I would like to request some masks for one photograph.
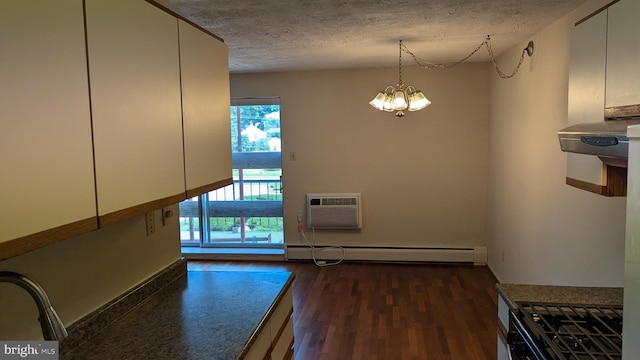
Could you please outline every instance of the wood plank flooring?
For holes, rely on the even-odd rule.
[[[189,261],[189,270],[218,271],[292,271],[297,274],[293,285],[294,309],[295,360],[399,359],[474,360],[496,359],[497,294],[495,288],[496,279],[486,266],[439,264],[414,264],[345,262],[336,266],[318,267],[311,262],[253,263],[244,262],[234,263]]]

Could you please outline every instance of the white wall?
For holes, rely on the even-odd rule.
[[[61,319],[67,327],[81,318],[152,276],[180,258],[180,248],[177,219],[167,226],[162,226],[160,211],[155,211],[156,233],[147,237],[144,216],[136,218],[96,231],[78,236],[35,251],[0,262],[0,270],[16,271],[30,276],[44,288]],[[36,306],[26,291],[13,284],[0,283],[0,340],[19,340],[42,339]],[[176,205],[172,210],[177,214],[178,210]]]
[[[567,125],[567,103],[570,30],[576,22],[609,2],[590,0],[570,14],[542,30],[531,38],[535,43],[535,52],[532,58],[526,59],[520,73],[512,80],[503,80],[492,74],[490,81],[491,93],[489,143],[488,264],[501,281],[509,283],[524,283],[558,285],[623,286],[624,258],[625,198],[607,198],[573,188],[565,184],[566,168],[566,154],[560,151],[556,132]],[[500,56],[500,65],[507,67],[513,66],[526,42]]]
[[[304,211],[305,194],[312,192],[361,192],[363,207],[363,231],[315,232],[316,244],[413,247],[446,246],[486,246],[487,139],[488,133],[488,69],[486,64],[469,63],[447,70],[424,70],[417,67],[403,67],[403,81],[423,91],[433,103],[429,107],[401,118],[372,108],[367,102],[386,86],[397,82],[397,68],[277,73],[239,74],[231,76],[231,97],[281,96],[281,110],[285,228],[285,241],[289,244],[301,244],[296,231],[296,216],[298,211]],[[289,161],[289,152],[296,152],[296,161]]]

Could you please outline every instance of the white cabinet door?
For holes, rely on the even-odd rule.
[[[626,205],[625,252],[623,332],[625,339],[634,339],[631,341],[623,341],[622,359],[640,359],[640,344],[637,340],[640,336],[640,210],[640,165],[640,125],[628,127],[629,145],[628,187],[628,200]]]
[[[186,187],[187,193],[232,177],[231,166],[230,119],[230,97],[228,63],[228,50],[225,43],[179,19],[180,48],[183,114],[185,167]]]
[[[294,340],[293,323],[292,313],[293,311],[293,302],[292,287],[290,286],[286,291],[279,303],[272,314],[269,323],[271,336],[272,348],[271,358],[274,360],[282,360],[288,358],[291,348],[290,346]]]
[[[640,13],[640,0],[623,0],[608,7],[609,19],[608,23],[607,46],[606,106],[610,107],[640,104],[640,23],[638,23],[638,17]]]
[[[508,345],[505,338],[507,332],[509,328],[509,306],[500,293],[498,296],[498,305],[497,312],[498,310],[497,349],[497,360],[506,360],[510,359]],[[504,331],[504,335],[500,334]]]
[[[0,194],[0,242],[21,237],[83,220],[95,221],[96,213],[90,119],[84,34],[83,9],[82,0],[62,0],[53,2],[48,0],[1,0],[0,5],[0,163],[2,167]]]
[[[607,11],[602,11],[573,28],[571,35],[568,112],[568,125],[587,122],[604,122],[606,56],[607,42]],[[567,153],[567,177],[599,185],[604,185],[603,172],[603,164],[596,156]]]
[[[507,344],[504,340],[499,334],[497,337],[497,360],[510,360],[509,349]]]
[[[184,175],[177,18],[144,1],[114,0],[86,0],[87,35],[96,174],[98,210],[102,223],[104,215],[182,193],[184,198],[185,183]]]

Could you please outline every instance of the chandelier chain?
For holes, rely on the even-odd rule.
[[[399,45],[399,81],[398,86],[402,86],[403,83],[402,78],[402,54],[403,44],[402,40],[400,40]]]
[[[491,45],[490,36],[488,35],[483,42],[478,45],[469,55],[455,62],[442,64],[434,63],[419,57],[412,52],[400,41],[401,50],[409,54],[414,60],[417,65],[422,68],[427,69],[439,68],[444,69],[450,68],[461,64],[466,61],[480,50],[484,46],[486,46],[492,65],[500,77],[504,79],[510,78],[516,75],[520,68],[523,62],[525,54],[530,53],[528,48],[523,49],[518,63],[510,75],[508,75],[501,71],[496,63],[494,54]]]
[[[521,53],[521,55],[518,63],[510,75],[504,74],[499,68],[496,62],[491,45],[490,38],[488,35],[485,41],[489,55],[491,61],[494,68],[498,74],[501,78],[506,79],[510,78],[516,75],[520,68],[523,62],[525,54],[527,54],[529,50],[528,48],[524,48]]]

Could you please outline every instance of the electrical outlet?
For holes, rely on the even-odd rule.
[[[297,217],[297,221],[298,223],[302,223],[303,219],[303,217],[302,212],[298,212]]]
[[[155,215],[153,211],[149,213],[148,212],[145,216],[146,224],[146,230],[147,236],[149,236],[155,233]]]

